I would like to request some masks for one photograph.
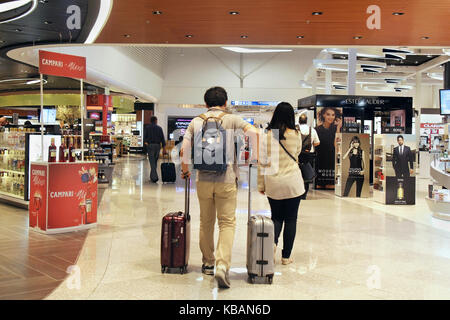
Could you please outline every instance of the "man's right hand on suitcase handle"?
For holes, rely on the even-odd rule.
[[[183,179],[190,178],[191,174],[190,171],[185,171],[187,172],[182,172],[182,173],[181,175]]]

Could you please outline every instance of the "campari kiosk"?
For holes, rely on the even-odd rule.
[[[84,140],[82,139],[81,162],[57,162],[60,157],[58,145],[54,150],[41,150],[42,157],[41,161],[31,163],[30,182],[29,226],[31,230],[48,234],[70,232],[95,227],[97,223],[97,189],[98,167],[97,162],[84,162]],[[80,94],[81,104],[82,131],[85,111],[83,89],[83,81],[86,77],[86,57],[81,57],[39,50],[39,69],[41,76],[41,113],[43,108],[43,74],[67,77],[79,79],[81,84],[81,90]],[[41,122],[41,136],[43,140],[43,126]],[[57,160],[48,162],[49,159]]]

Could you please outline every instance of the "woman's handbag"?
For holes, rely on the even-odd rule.
[[[300,169],[302,173],[303,180],[306,182],[310,182],[314,179],[315,175],[316,175],[314,170],[309,162],[303,163],[298,163],[297,159],[290,154],[280,141],[279,142],[280,144],[284,150],[293,160],[299,164]]]
[[[301,163],[299,164],[302,174],[303,178],[305,182],[313,182],[311,181],[315,178],[316,174],[312,166],[309,162],[305,163]]]

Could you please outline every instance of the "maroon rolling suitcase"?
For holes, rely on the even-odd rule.
[[[185,212],[176,212],[165,215],[162,220],[161,247],[161,269],[162,273],[168,272],[174,269],[178,269],[181,274],[186,273],[188,264],[190,241],[190,216],[189,212],[190,190],[190,179],[186,177],[185,194]]]

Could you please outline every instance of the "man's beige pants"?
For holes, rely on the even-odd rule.
[[[236,219],[235,215],[237,198],[237,187],[236,183],[228,183],[197,181],[197,191],[200,207],[200,246],[203,256],[202,260],[205,265],[213,266],[216,262],[216,266],[222,266],[229,270],[231,263],[232,248],[233,244],[236,223]],[[214,253],[214,235],[216,216],[216,211],[219,228],[219,237],[217,247],[217,253],[215,257]]]

